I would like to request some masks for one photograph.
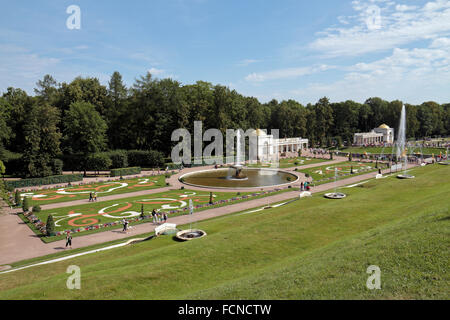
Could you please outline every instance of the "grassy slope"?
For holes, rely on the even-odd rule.
[[[0,276],[0,299],[44,298],[69,299],[115,299],[244,298],[298,299],[307,298],[437,298],[448,299],[448,248],[450,172],[446,166],[428,166],[414,170],[417,180],[403,181],[391,178],[371,182],[360,187],[345,189],[350,196],[342,201],[326,200],[318,196],[282,207],[251,214],[228,216],[197,224],[208,232],[208,237],[187,243],[178,243],[167,237],[128,247],[78,258],[46,266],[41,266]],[[379,265],[382,271],[382,290],[374,292],[365,288],[367,265]],[[80,266],[82,271],[82,291],[66,290],[66,267],[74,264]]]

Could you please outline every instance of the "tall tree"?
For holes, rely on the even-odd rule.
[[[52,76],[48,74],[44,76],[43,80],[39,80],[36,84],[37,88],[34,89],[36,96],[40,98],[44,102],[49,104],[52,105],[56,103],[58,98],[58,89],[59,85],[56,81]]]
[[[24,154],[22,158],[26,168],[25,176],[36,177],[48,176],[53,174],[53,162],[60,152],[60,144],[61,134],[58,127],[60,120],[60,113],[57,108],[44,104],[38,104],[33,107],[31,112],[27,117],[27,121],[24,126],[25,140]]]
[[[127,143],[127,136],[126,127],[124,124],[124,119],[126,122],[127,114],[126,116],[128,91],[123,82],[121,74],[117,71],[112,74],[108,89],[108,99],[107,103],[108,105],[105,119],[108,125],[108,130],[107,135],[112,149],[116,149],[126,147]]]
[[[106,135],[107,125],[95,108],[92,104],[85,102],[76,102],[71,104],[70,108],[65,112],[64,141],[65,151],[71,154],[79,154],[83,156],[84,161],[83,165],[86,174],[86,168],[88,156],[91,154],[100,152],[106,149]]]

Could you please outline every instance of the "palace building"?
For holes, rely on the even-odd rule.
[[[362,146],[363,145],[381,145],[386,143],[390,144],[394,143],[394,129],[390,127],[384,124],[374,129],[370,132],[366,133],[354,133],[354,145]]]
[[[272,135],[268,135],[265,131],[258,129],[253,132],[257,137],[257,157],[258,161],[269,161],[282,153],[291,152],[297,152],[300,150],[307,149],[309,144],[308,139],[304,139],[300,137],[296,138],[292,138],[276,139]]]

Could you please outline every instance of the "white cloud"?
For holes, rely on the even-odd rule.
[[[419,103],[429,100],[448,102],[450,98],[447,87],[450,82],[450,39],[442,38],[432,42],[428,48],[403,49],[397,48],[393,50],[390,56],[371,62],[361,62],[342,69],[346,72],[341,80],[331,83],[314,83],[289,93],[299,97],[307,96],[311,99],[317,99],[325,95],[336,101],[346,100],[350,97],[361,102],[370,97],[377,96],[390,100],[399,98],[411,103]]]
[[[165,70],[159,69],[153,67],[147,71],[150,72],[152,75],[157,76],[161,75],[165,73]]]
[[[412,6],[398,5],[393,9],[394,2],[384,1],[352,1],[353,7],[357,14],[355,17],[340,18],[341,21],[353,21],[352,25],[329,29],[319,34],[317,39],[310,44],[309,48],[322,52],[327,56],[354,56],[377,51],[385,51],[421,40],[432,39],[450,34],[450,0],[438,0],[426,4],[421,8]],[[374,7],[378,7],[381,15],[377,17]]]
[[[246,81],[253,82],[262,82],[266,81],[283,79],[290,78],[295,78],[308,75],[325,71],[333,67],[332,66],[322,65],[318,65],[320,66],[308,67],[292,68],[280,69],[266,72],[249,74],[245,79]]]

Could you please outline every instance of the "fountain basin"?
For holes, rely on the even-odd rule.
[[[185,174],[178,179],[185,184],[197,187],[225,189],[239,189],[267,187],[281,186],[294,183],[299,180],[298,176],[292,173],[280,170],[272,169],[264,169],[245,168],[245,178],[239,179],[230,174],[229,169],[220,169],[204,170]]]
[[[334,200],[342,199],[346,198],[347,195],[343,193],[336,192],[334,193],[328,193],[324,195],[325,198],[330,199],[336,199]]]
[[[177,238],[184,241],[189,241],[194,239],[198,239],[206,236],[207,234],[205,231],[196,229],[187,229],[189,230],[184,230],[180,231],[176,234],[176,238]]]
[[[405,174],[400,174],[402,175],[397,175],[397,178],[400,179],[413,179],[416,177],[411,175]]]

